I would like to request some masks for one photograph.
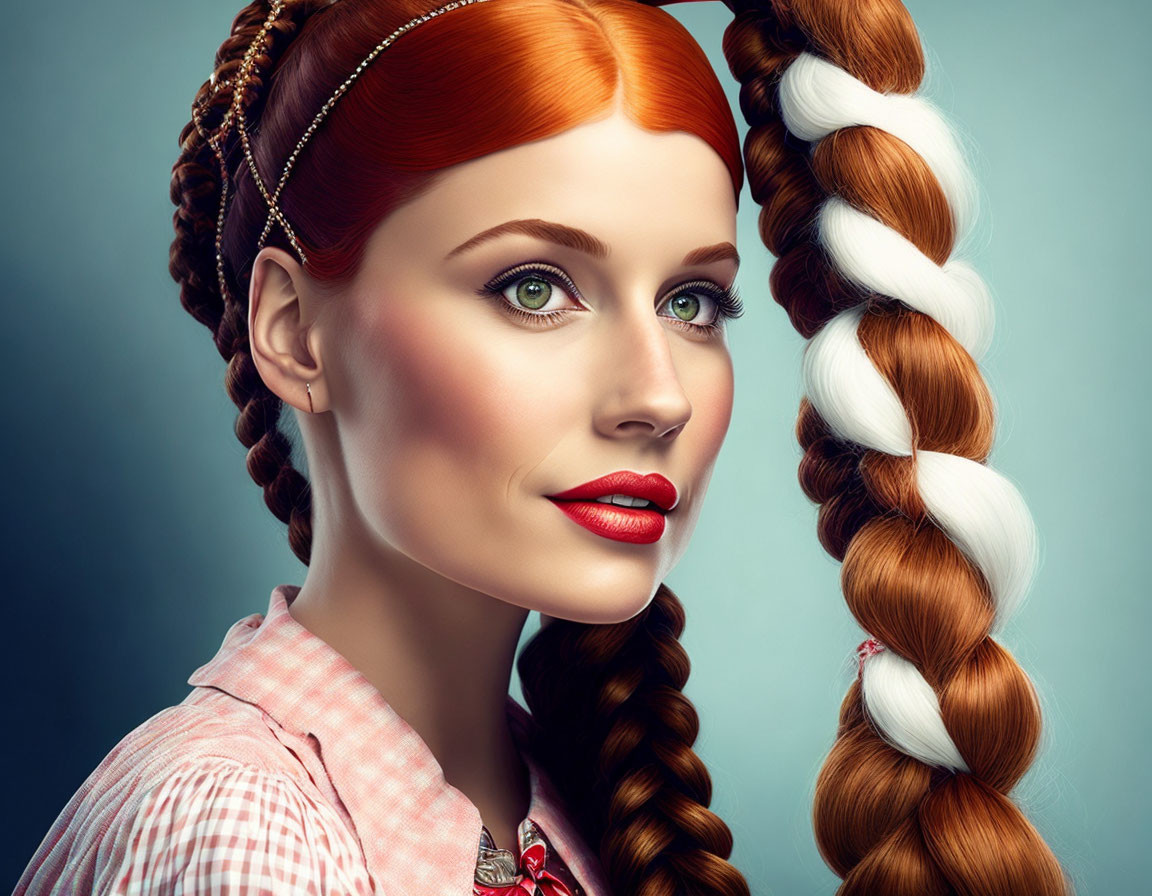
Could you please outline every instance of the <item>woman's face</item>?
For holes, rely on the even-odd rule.
[[[388,217],[371,237],[362,266],[326,323],[323,375],[356,511],[374,539],[447,578],[516,605],[581,622],[617,622],[640,612],[688,544],[732,410],[732,367],[723,327],[724,293],[735,277],[735,203],[729,172],[717,154],[695,135],[644,132],[619,112],[609,118],[452,167],[426,192]],[[613,506],[593,498],[615,493],[669,503],[670,491],[660,477],[674,485],[675,505],[666,510]],[[595,486],[578,501],[549,498],[622,470],[636,474]]]

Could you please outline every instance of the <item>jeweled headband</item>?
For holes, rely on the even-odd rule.
[[[193,106],[193,121],[197,130],[216,155],[221,170],[221,194],[216,225],[215,248],[217,274],[222,296],[228,297],[223,265],[222,237],[229,195],[229,181],[223,143],[233,125],[238,134],[249,171],[268,208],[268,215],[257,244],[257,249],[263,248],[274,222],[278,223],[302,264],[308,264],[306,255],[278,202],[287,181],[302,150],[338,101],[375,58],[403,34],[421,24],[446,12],[488,0],[455,0],[412,19],[400,26],[374,47],[352,72],[334,91],[317,113],[289,155],[273,190],[270,192],[259,172],[250,145],[243,105],[244,88],[252,74],[256,57],[268,33],[283,11],[285,0],[273,0],[266,18],[244,55],[234,79],[216,82],[213,74],[213,90],[202,102]],[[213,133],[209,134],[202,125],[202,113],[219,91],[229,85],[232,89],[232,102]]]

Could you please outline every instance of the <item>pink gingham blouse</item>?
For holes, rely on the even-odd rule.
[[[163,710],[127,735],[100,763],[61,812],[17,884],[15,894],[238,894],[460,896],[472,894],[483,827],[477,807],[448,782],[428,746],[344,657],[293,619],[287,609],[300,587],[282,584],[273,589],[267,615],[253,614],[233,624],[216,656],[189,677],[193,690],[181,704]],[[598,861],[566,819],[553,787],[526,753],[532,795],[528,816],[547,841],[550,862],[589,896],[608,896]],[[509,697],[509,721],[522,749],[530,716]],[[527,879],[515,893],[533,894],[535,885]],[[545,881],[538,892],[553,893]]]

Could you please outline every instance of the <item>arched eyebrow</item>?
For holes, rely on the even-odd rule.
[[[451,258],[495,238],[512,233],[523,234],[580,251],[598,259],[608,258],[611,246],[584,230],[566,225],[537,218],[511,220],[487,229],[475,235],[449,252],[446,258]],[[682,261],[682,265],[687,266],[705,264],[725,260],[733,260],[738,267],[741,260],[733,243],[724,241],[719,243],[690,251]]]
[[[683,266],[700,265],[707,264],[719,261],[731,260],[739,267],[740,257],[734,244],[724,241],[713,245],[693,250],[686,255],[682,262]]]
[[[559,223],[538,219],[519,219],[505,222],[485,230],[472,237],[448,253],[447,258],[451,258],[480,244],[500,236],[513,233],[519,233],[578,250],[599,259],[606,258],[610,252],[609,245],[583,230]]]

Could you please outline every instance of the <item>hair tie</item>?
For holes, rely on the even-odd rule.
[[[886,649],[885,645],[875,637],[869,637],[858,646],[856,653],[858,660],[858,677],[862,675],[866,660],[882,651]]]

